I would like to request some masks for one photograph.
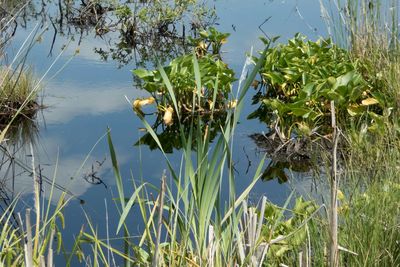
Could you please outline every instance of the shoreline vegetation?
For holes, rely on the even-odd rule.
[[[0,76],[2,79],[0,85],[0,127],[5,128],[10,122],[12,127],[17,127],[24,120],[28,120],[32,121],[35,120],[36,113],[44,107],[37,102],[39,97],[33,92],[36,82],[32,72],[28,70],[15,71],[5,68],[0,71]],[[18,112],[22,105],[24,107]]]
[[[26,8],[28,3],[18,3],[6,1],[1,3],[0,18],[0,28],[1,32],[0,39],[0,145],[7,139],[17,140],[22,138],[23,142],[30,140],[36,133],[36,125],[35,120],[37,112],[45,107],[39,103],[38,93],[41,89],[39,82],[30,68],[26,66],[25,61],[31,47],[32,43],[22,46],[11,63],[8,63],[8,56],[6,53],[6,48],[12,40],[18,24],[16,21],[18,16],[24,8]],[[28,42],[32,32],[27,38],[26,42]]]
[[[189,40],[195,48],[193,52],[177,57],[165,66],[160,64],[154,69],[135,69],[134,76],[152,96],[146,99],[132,100],[132,107],[146,130],[146,138],[138,141],[137,145],[145,144],[163,151],[167,168],[156,186],[121,175],[118,162],[118,154],[113,145],[111,131],[106,132],[117,190],[115,206],[120,215],[115,236],[99,237],[95,225],[86,214],[86,224],[79,233],[75,233],[75,242],[71,248],[63,249],[62,238],[70,218],[64,217],[62,211],[71,199],[64,193],[55,206],[40,197],[39,174],[35,173],[35,154],[31,145],[34,194],[33,218],[27,208],[23,216],[17,207],[18,198],[7,206],[0,218],[0,266],[53,266],[55,254],[64,251],[65,265],[71,267],[76,260],[89,266],[142,266],[400,266],[400,129],[399,125],[400,85],[400,50],[398,36],[399,8],[396,1],[328,0],[320,1],[322,14],[330,33],[330,38],[313,41],[299,34],[285,44],[278,44],[276,39],[263,38],[265,50],[248,58],[238,81],[239,95],[233,96],[232,85],[236,77],[222,59],[219,51],[229,36],[211,27],[200,32],[198,38]],[[318,152],[318,164],[323,171],[314,174],[330,187],[330,193],[322,196],[324,202],[292,192],[283,206],[279,208],[264,197],[255,205],[249,203],[248,196],[259,179],[281,178],[283,182],[290,179],[277,165],[269,166],[269,171],[263,171],[268,155],[261,160],[247,188],[242,192],[236,191],[233,153],[234,134],[241,117],[245,96],[253,86],[256,90],[253,100],[255,111],[248,117],[260,119],[270,131],[269,135],[252,137],[259,143],[269,142],[264,150],[280,159],[291,156],[291,162],[313,160],[308,148]],[[1,112],[20,108],[10,104],[25,103],[33,77],[29,74],[13,72],[15,78],[0,74],[9,83],[2,83],[0,122],[5,120]],[[167,154],[178,147],[182,154],[180,169],[174,169]],[[151,108],[157,116],[156,123],[150,124],[146,113]],[[139,235],[130,232],[139,217],[142,221]],[[164,134],[176,136],[172,144],[163,144]],[[119,10],[126,20],[132,15],[125,6]],[[28,112],[40,106],[31,98],[31,104],[26,106]],[[227,185],[228,198],[222,199],[222,184]],[[132,188],[123,188],[124,179],[132,179]],[[115,238],[121,240],[119,247],[109,240]],[[58,177],[55,170],[51,195]],[[7,143],[0,137],[0,146]],[[158,132],[158,126],[162,126],[163,132]],[[131,222],[133,213],[138,216]]]

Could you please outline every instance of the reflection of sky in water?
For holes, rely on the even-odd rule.
[[[44,120],[41,125],[37,150],[38,160],[43,164],[44,172],[48,177],[52,177],[58,151],[60,156],[56,182],[67,188],[74,194],[85,200],[84,208],[93,216],[100,229],[104,229],[104,198],[107,198],[110,213],[114,204],[110,195],[107,191],[111,190],[115,193],[113,174],[111,170],[106,139],[101,140],[87,160],[81,171],[77,173],[82,163],[94,144],[106,131],[107,127],[111,127],[114,144],[118,154],[127,188],[131,188],[131,171],[137,180],[142,172],[143,179],[158,185],[162,172],[167,166],[160,152],[156,151],[149,152],[148,147],[132,147],[139,137],[140,120],[135,116],[126,100],[125,95],[130,99],[146,95],[145,92],[135,89],[132,85],[131,64],[118,70],[115,62],[101,62],[98,55],[93,52],[93,46],[103,46],[102,39],[93,39],[88,38],[83,40],[79,48],[79,52],[54,79],[46,82],[44,104],[49,106],[43,113]],[[239,0],[214,2],[220,19],[218,30],[232,33],[224,48],[226,60],[239,76],[246,54],[253,45],[255,53],[262,48],[258,37],[264,34],[257,28],[264,20],[271,16],[270,20],[263,25],[262,29],[270,36],[282,35],[281,41],[285,41],[296,33],[301,32],[313,39],[325,34],[324,26],[320,17],[319,1],[243,1]],[[252,109],[248,94],[248,104],[243,113],[241,123],[238,128],[234,140],[234,160],[237,173],[237,189],[240,193],[250,182],[262,155],[255,152],[256,146],[248,137],[250,133],[265,131],[265,126],[244,119]],[[43,73],[55,58],[47,58],[53,32],[49,31],[45,35],[42,42],[33,48],[28,61],[33,64],[36,72]],[[286,198],[287,190],[275,180],[266,183],[260,182],[255,186],[254,197],[265,193],[268,198],[280,203]],[[90,172],[92,164],[102,160],[106,157],[106,161],[97,173],[108,186],[108,190],[102,185],[93,186],[83,179],[84,174]],[[68,60],[77,47],[76,41],[70,44],[68,50],[55,65],[50,77]],[[77,232],[83,221],[83,216],[80,220],[67,221],[67,227]],[[66,217],[79,213],[80,205],[70,205],[66,210]],[[32,186],[27,180],[18,179],[18,187],[30,192]],[[67,41],[58,37],[53,54],[56,55]],[[179,152],[168,156],[173,163],[179,166],[180,157]],[[17,42],[25,38],[26,32],[20,29],[17,33]],[[248,174],[244,173],[248,165],[247,155],[251,163]]]

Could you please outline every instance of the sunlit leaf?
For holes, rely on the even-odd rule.
[[[146,77],[153,76],[153,73],[154,72],[143,69],[137,69],[132,71],[135,75],[142,79]]]
[[[379,103],[377,99],[373,98],[368,98],[361,101],[362,105],[366,106],[378,104]]]

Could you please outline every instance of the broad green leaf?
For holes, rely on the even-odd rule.
[[[146,77],[153,76],[153,73],[154,72],[143,69],[137,69],[132,71],[135,75],[142,79]]]
[[[311,110],[307,108],[291,108],[289,112],[294,115],[300,117],[306,118],[308,117],[312,110]]]
[[[356,74],[354,70],[336,78],[336,82],[334,83],[333,88],[335,89],[341,86],[347,86],[352,80],[353,82],[356,77]]]
[[[315,84],[314,82],[311,82],[307,84],[302,88],[302,91],[306,93],[308,97],[312,95],[310,94],[312,94],[314,90]]]
[[[385,106],[387,106],[386,102],[387,103],[390,101],[387,101],[385,95],[383,93],[376,91],[372,92],[371,93],[372,97],[378,101],[380,105],[384,107]],[[390,102],[389,105],[390,107]]]
[[[279,85],[283,83],[284,82],[284,78],[283,75],[277,72],[266,72],[268,73],[263,73],[263,77],[264,76],[269,79],[272,85]]]

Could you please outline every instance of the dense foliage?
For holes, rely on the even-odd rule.
[[[186,54],[178,57],[171,61],[167,66],[161,67],[155,70],[137,69],[132,72],[140,79],[141,87],[151,94],[152,97],[145,99],[137,99],[133,104],[134,110],[138,113],[142,113],[141,108],[145,105],[156,103],[159,115],[163,115],[163,120],[166,125],[171,126],[176,118],[177,113],[183,114],[183,119],[186,115],[195,114],[204,115],[217,114],[223,117],[226,111],[226,108],[233,107],[236,103],[228,101],[232,86],[233,81],[235,81],[234,73],[221,58],[220,50],[229,34],[220,33],[215,28],[211,28],[207,31],[201,31],[198,38],[190,38],[190,42],[195,48],[193,54]],[[173,92],[168,91],[168,85],[164,82],[167,76]],[[171,93],[175,96],[176,102],[173,101]],[[194,76],[198,79],[201,83],[197,82]]]
[[[315,42],[306,39],[302,35],[297,35],[286,44],[280,44],[268,50],[266,62],[260,72],[262,80],[259,84],[254,84],[259,90],[253,99],[255,104],[261,104],[257,110],[251,114],[248,118],[258,118],[273,127],[279,127],[285,137],[289,137],[293,134],[300,135],[310,135],[317,130],[321,133],[326,134],[330,133],[331,99],[335,102],[340,123],[347,123],[365,121],[370,127],[379,120],[379,116],[382,115],[386,102],[376,87],[372,87],[371,83],[361,74],[362,64],[352,59],[349,52],[336,46],[330,39],[321,39]],[[269,39],[263,41],[269,44]]]

